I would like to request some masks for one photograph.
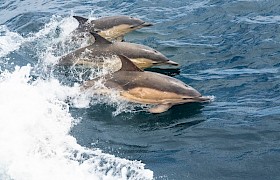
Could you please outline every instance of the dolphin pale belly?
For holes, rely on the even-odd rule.
[[[81,32],[96,32],[103,37],[109,40],[118,40],[122,41],[125,34],[135,30],[140,29],[144,27],[152,26],[152,24],[144,21],[140,19],[131,17],[129,16],[114,16],[104,17],[94,20],[89,20],[85,18],[78,16],[72,16],[79,22],[79,26],[77,30]]]
[[[61,65],[83,65],[95,67],[102,63],[102,58],[111,58],[118,55],[118,54],[122,54],[127,57],[136,64],[136,66],[142,69],[154,66],[161,65],[169,65],[176,66],[179,64],[170,60],[165,56],[156,50],[149,47],[143,45],[125,42],[112,42],[107,40],[96,33],[92,33],[96,41],[91,45],[77,50],[71,53],[60,58],[58,64]]]
[[[120,70],[112,74],[107,76],[104,81],[104,84],[107,90],[110,94],[110,90],[115,90],[119,91],[121,97],[128,101],[133,102],[144,104],[152,104],[156,106],[148,110],[152,113],[161,113],[166,111],[174,105],[178,104],[182,104],[192,102],[209,102],[210,98],[201,95],[198,91],[182,82],[174,78],[164,75],[152,72],[145,72],[140,69],[135,65],[125,56],[119,55],[122,63],[122,66]],[[92,80],[85,82],[83,88],[87,90],[94,89],[95,80]]]

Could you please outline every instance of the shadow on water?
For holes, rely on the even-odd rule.
[[[140,124],[143,123],[151,123],[151,125],[156,124],[157,126],[162,123],[166,124],[166,122],[172,123],[174,121],[179,120],[183,118],[187,119],[197,114],[201,113],[201,109],[204,107],[202,104],[196,103],[188,103],[190,104],[186,104],[174,106],[166,112],[158,114],[153,114],[146,112],[141,111],[132,113],[126,113],[124,112],[116,116],[114,116],[112,112],[115,110],[112,106],[104,105],[103,104],[97,105],[94,106],[89,109],[88,116],[87,118],[89,118],[96,121],[101,121],[109,123],[109,124],[114,123]],[[103,119],[99,119],[100,115],[102,115]]]
[[[201,110],[204,106],[197,103],[189,103],[191,104],[180,105],[172,107],[169,111],[159,114],[151,114],[146,112],[126,113],[122,113],[116,116],[111,115],[115,109],[111,106],[100,104],[93,106],[88,109],[78,109],[74,108],[70,110],[74,117],[82,117],[80,123],[73,127],[71,131],[71,134],[76,137],[79,143],[90,148],[97,142],[95,147],[99,147],[105,151],[109,148],[114,149],[122,149],[122,152],[132,152],[136,151],[141,154],[141,152],[146,153],[153,144],[158,142],[155,135],[163,139],[168,138],[165,136],[176,136],[186,129],[196,125],[205,121],[205,119],[201,115]]]

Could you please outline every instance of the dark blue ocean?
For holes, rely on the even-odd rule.
[[[164,0],[144,1],[72,0],[67,1],[57,0],[1,0],[0,7],[0,179],[30,180],[37,179],[205,179],[260,179],[280,179],[280,1],[276,0],[180,0],[170,1]],[[137,17],[155,25],[132,32],[125,37],[126,41],[147,45],[158,50],[172,60],[180,64],[179,70],[166,70],[173,76],[198,90],[201,94],[215,97],[212,102],[204,104],[190,104],[175,106],[165,113],[154,115],[147,112],[140,107],[102,98],[93,99],[79,94],[79,83],[86,72],[73,69],[69,70],[56,69],[53,64],[61,56],[73,50],[75,46],[61,45],[78,25],[72,15],[94,18],[113,15],[127,15]],[[159,69],[148,69],[157,72],[164,72]]]

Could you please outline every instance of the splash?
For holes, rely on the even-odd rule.
[[[8,28],[4,25],[0,25],[0,57],[2,57],[6,55],[10,52],[18,49],[24,40],[24,38],[22,37],[17,33],[12,32],[8,30]]]
[[[22,37],[20,34],[12,32],[4,25],[0,27],[0,36],[1,40],[0,47],[0,61],[5,60],[12,65],[13,61],[9,58],[9,54],[31,43],[34,44],[35,53],[38,55],[35,60],[38,61],[35,67],[27,66],[17,67],[8,70],[4,67],[0,74],[0,107],[1,111],[0,124],[0,179],[32,180],[33,179],[106,179],[153,179],[153,171],[144,168],[144,164],[138,161],[133,161],[116,157],[112,155],[104,153],[99,149],[89,149],[79,145],[74,137],[70,135],[71,128],[83,119],[74,119],[69,112],[70,106],[82,108],[90,106],[91,98],[85,94],[81,94],[79,85],[74,83],[73,86],[62,85],[59,79],[54,75],[52,71],[48,71],[48,67],[52,66],[61,55],[68,52],[73,46],[69,48],[63,48],[70,32],[69,27],[75,28],[76,24],[71,17],[62,18],[58,16],[53,16],[51,20],[42,30],[27,37]],[[60,42],[61,48],[55,49]],[[49,73],[49,76],[45,77],[44,73]]]
[[[0,170],[0,177],[7,179],[152,179],[153,175],[152,171],[144,169],[144,164],[137,161],[131,161],[103,153],[98,149],[87,149],[77,144],[76,139],[69,134],[70,128],[79,122],[69,114],[69,107],[65,102],[66,98],[79,95],[79,88],[63,86],[55,79],[30,81],[30,72],[32,68],[29,66],[19,68],[17,67],[13,73],[3,72],[0,78],[0,96],[1,102],[0,106],[1,112],[0,125]],[[76,102],[84,100],[82,99],[76,100]]]

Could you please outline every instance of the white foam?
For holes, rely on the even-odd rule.
[[[54,56],[54,52],[58,53],[56,52],[60,49],[57,49],[54,45],[60,42],[63,46],[60,54],[65,54],[71,51],[71,47],[78,44],[75,44],[71,46],[64,42],[69,42],[69,38],[71,38],[70,34],[78,27],[78,22],[71,16],[64,18],[60,16],[53,16],[50,20],[50,22],[45,25],[43,29],[36,33],[31,34],[27,37],[23,37],[19,34],[11,31],[4,25],[0,25],[0,57],[3,57],[12,52],[19,49],[19,47],[25,43],[38,41],[37,45],[32,49],[38,49],[40,55],[41,60],[44,60],[44,63],[49,64],[54,64],[58,60],[58,56]],[[86,40],[78,42],[80,47],[87,45]],[[57,29],[61,30],[58,35],[58,37],[55,37],[57,33]]]
[[[7,27],[4,25],[0,25],[0,58],[3,57],[9,53],[13,51],[18,49],[24,40],[24,38],[17,33],[9,31]]]
[[[28,41],[34,41],[39,38],[41,43],[37,45],[39,50],[40,49],[45,49],[38,53],[40,53],[40,58],[41,62],[45,65],[51,65],[56,64],[60,56],[68,53],[72,51],[74,47],[76,48],[81,47],[87,45],[86,43],[86,39],[83,41],[79,42],[78,41],[79,45],[75,44],[71,44],[71,43],[75,43],[71,40],[71,32],[73,32],[78,26],[78,22],[71,16],[64,18],[63,18],[59,16],[53,16],[50,21],[50,22],[46,24],[44,28],[38,32],[28,38]],[[59,30],[59,32],[56,31]]]
[[[69,115],[68,105],[64,102],[68,97],[79,95],[79,88],[75,86],[73,88],[60,85],[58,81],[54,79],[48,80],[37,80],[31,83],[29,77],[31,66],[25,66],[27,67],[17,68],[13,73],[5,72],[0,75],[0,107],[1,111],[0,124],[0,179],[26,179],[30,180],[35,179],[129,179],[153,179],[153,171],[144,169],[144,164],[138,161],[131,161],[124,159],[118,158],[112,155],[106,154],[97,149],[87,149],[77,144],[76,139],[69,134],[70,129],[77,121]],[[83,101],[83,98],[75,102],[77,103]]]
[[[32,180],[33,179],[92,179],[153,179],[153,171],[144,168],[144,164],[138,161],[133,161],[116,157],[113,155],[107,154],[98,149],[88,149],[79,145],[74,137],[69,134],[70,128],[80,121],[71,116],[69,112],[69,106],[84,108],[90,106],[91,98],[85,94],[81,94],[79,85],[75,85],[71,87],[61,85],[57,79],[51,77],[45,80],[39,78],[35,81],[30,79],[30,73],[34,69],[28,65],[21,68],[17,67],[13,72],[5,71],[0,73],[0,107],[1,111],[0,122],[0,179]],[[42,30],[27,37],[23,37],[16,33],[12,32],[4,25],[0,27],[0,55],[1,59],[9,59],[8,54],[20,48],[25,43],[31,42],[36,44],[34,48],[40,59],[38,64],[44,68],[48,65],[53,64],[58,57],[55,53],[56,49],[53,45],[59,42],[63,42],[77,25],[77,22],[71,17],[62,18],[58,16],[54,16],[51,20]],[[56,37],[56,28],[62,29]],[[62,53],[66,53],[65,48]]]

